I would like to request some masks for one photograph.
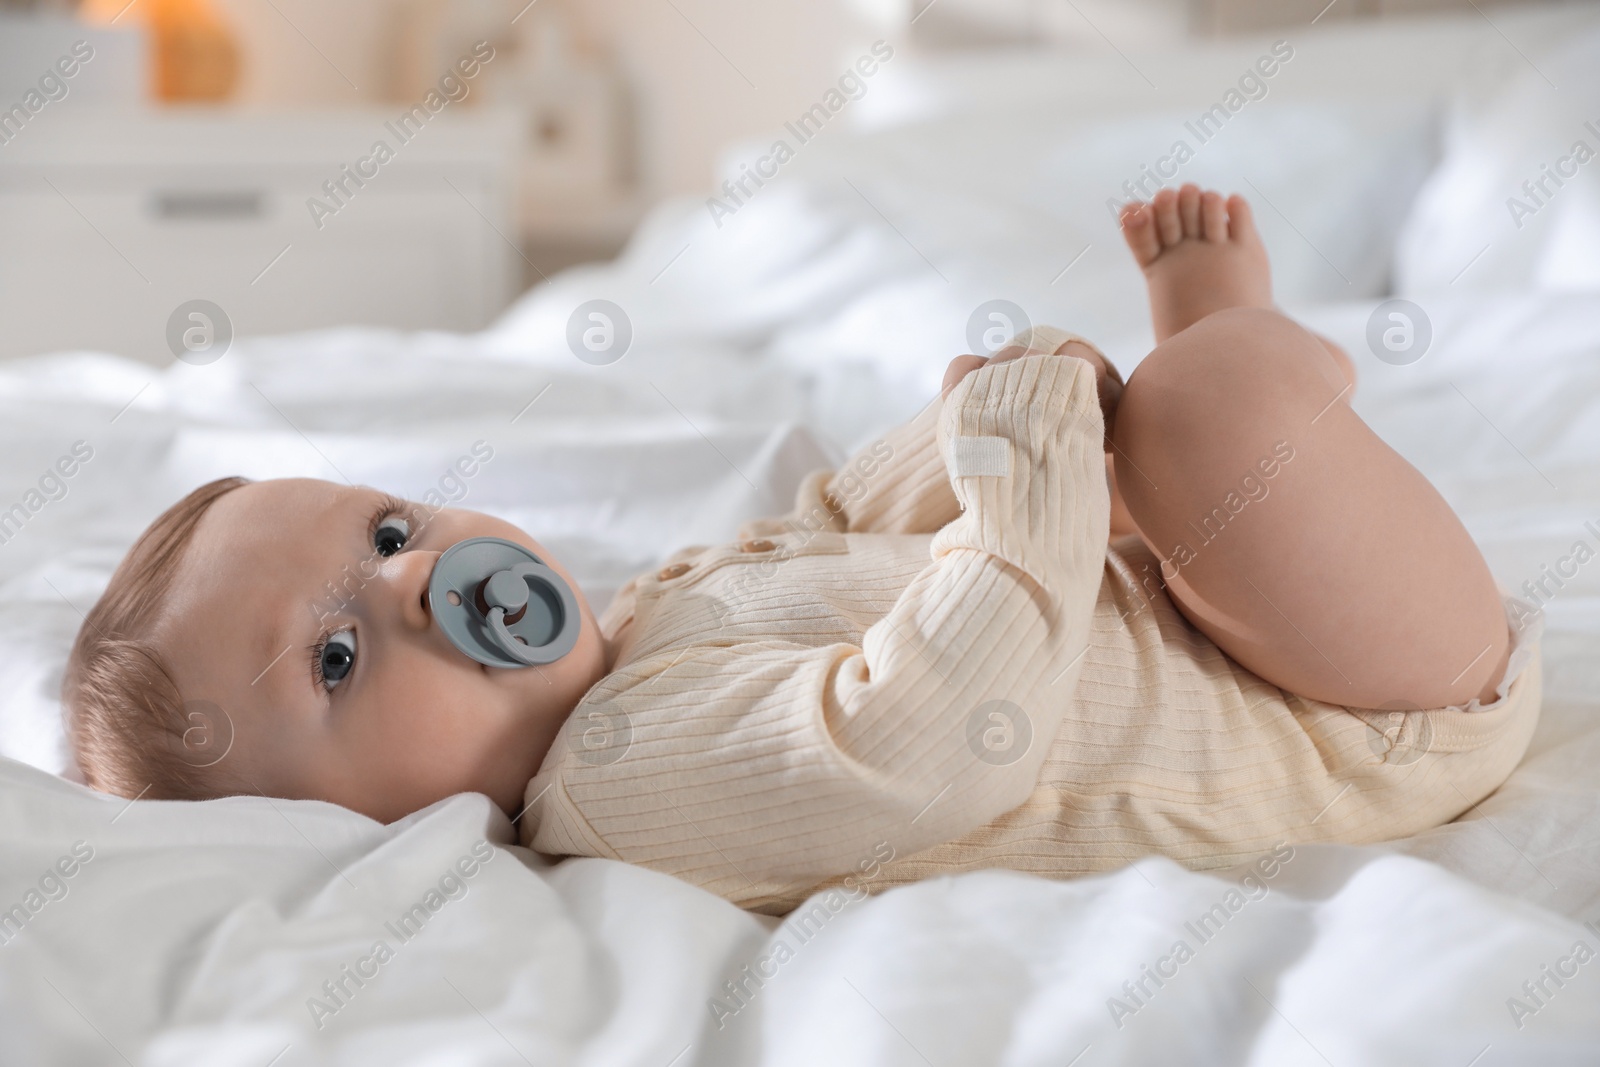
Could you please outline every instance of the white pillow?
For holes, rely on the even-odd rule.
[[[1107,201],[1129,199],[1122,187],[1184,143],[1193,154],[1167,183],[1171,188],[1189,180],[1250,197],[1271,252],[1280,300],[1301,301],[1378,297],[1387,293],[1393,245],[1409,204],[1438,160],[1437,109],[1427,101],[1306,102],[1271,98],[1247,106],[1203,143],[1194,130],[1195,110],[1167,110],[1088,121],[1065,105],[978,112],[846,138],[798,163],[795,173],[836,172],[857,184],[892,182],[902,190],[921,189],[923,197],[905,196],[904,209],[922,215],[895,219],[931,229],[953,249],[992,248],[1002,242],[1025,250],[1042,239],[1050,250],[1038,265],[1048,282],[1065,264],[1061,250],[1077,251],[1086,242],[1121,244]],[[1142,289],[1132,293],[1142,307]]]
[[[1396,279],[1398,291],[1418,293],[1438,290],[1583,289],[1600,285],[1600,113],[1584,112],[1584,105],[1600,97],[1600,68],[1594,61],[1600,45],[1600,28],[1590,27],[1558,48],[1531,54],[1523,72],[1485,102],[1458,99],[1447,124],[1444,158],[1419,195],[1396,247]]]
[[[1119,349],[1113,355],[1125,368],[1150,348],[1147,289],[1112,216],[1124,184],[1168,155],[1180,138],[1195,143],[1192,109],[1086,120],[1063,103],[1026,109],[988,109],[842,137],[801,152],[771,189],[758,191],[704,248],[713,249],[758,233],[773,247],[785,247],[809,232],[829,233],[829,250],[874,268],[833,313],[792,324],[773,341],[772,352],[809,368],[823,358],[853,358],[925,390],[935,387],[948,355],[970,350],[970,317],[994,298],[1014,302],[1032,322],[1068,327]],[[1272,98],[1249,105],[1197,149],[1168,185],[1190,181],[1242,194],[1251,200],[1271,255],[1276,298],[1285,305],[1381,297],[1389,290],[1394,240],[1411,200],[1436,162],[1437,114],[1431,103],[1305,102]],[[726,157],[724,172],[735,174],[767,145],[736,146]]]
[[[1252,204],[1257,222],[1271,254],[1275,295],[1283,303],[1381,297],[1388,290],[1394,244],[1410,201],[1437,161],[1437,111],[1428,102],[1308,102],[1267,100],[1255,110],[1246,109],[1203,145],[1193,134],[1193,113],[1174,113],[1110,122],[1060,145],[1064,177],[1075,173],[1097,178],[1105,163],[1129,157],[1133,144],[1159,145],[1163,135],[1196,146],[1194,158],[1179,170],[1171,186],[1187,181],[1244,195]],[[1092,204],[1109,221],[1104,183],[1063,183],[1058,195],[1074,200],[1073,218]],[[1102,232],[1108,240],[1121,241],[1113,226]]]

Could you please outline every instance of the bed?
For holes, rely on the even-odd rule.
[[[595,604],[679,546],[725,538],[741,520],[784,511],[799,480],[922,406],[988,300],[1095,337],[1126,373],[1151,346],[1137,274],[1115,243],[1106,205],[1280,38],[1245,39],[1179,54],[895,56],[849,115],[720,221],[701,200],[663,204],[614,263],[565,272],[528,294],[482,335],[402,334],[359,328],[241,341],[217,363],[156,368],[108,353],[53,353],[0,366],[0,634],[0,1063],[312,1064],[854,1064],[1584,1064],[1600,1062],[1600,599],[1600,188],[1582,168],[1517,225],[1503,201],[1586,132],[1581,105],[1600,96],[1600,20],[1576,7],[1481,16],[1285,34],[1296,54],[1183,167],[1182,178],[1224,184],[1256,198],[1284,308],[1346,347],[1362,375],[1354,404],[1460,511],[1504,586],[1543,602],[1545,711],[1528,755],[1503,788],[1450,825],[1377,847],[1293,846],[1234,871],[1199,874],[1149,855],[1105,876],[1057,882],[996,870],[942,878],[859,899],[817,897],[785,919],[753,915],[671,877],[607,860],[548,860],[517,846],[510,822],[481,795],[459,795],[388,827],[330,805],[243,797],[192,805],[102,796],[75,782],[54,694],[72,635],[136,532],[186,489],[220,475],[345,477],[417,498],[432,489],[525,526],[569,563]],[[604,366],[578,361],[566,342],[573,309],[596,298],[622,307],[633,330],[627,353]],[[1380,359],[1367,339],[1392,293],[1428,324],[1425,351]],[[480,440],[495,454],[471,480],[450,478],[450,463]],[[729,176],[765,151],[766,140],[728,147]]]

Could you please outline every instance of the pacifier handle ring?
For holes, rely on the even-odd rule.
[[[428,603],[436,625],[456,650],[485,667],[516,668],[553,663],[575,648],[584,625],[577,588],[525,546],[499,537],[480,537],[463,540],[445,550],[435,562],[428,586]],[[534,600],[537,604],[532,618],[523,618]]]
[[[487,631],[501,653],[526,665],[534,666],[552,662],[567,653],[576,641],[576,630],[566,626],[558,626],[556,640],[544,646],[532,646],[519,641],[511,634],[505,623],[506,609],[495,605],[484,618]],[[579,617],[576,602],[564,582],[549,568],[541,563],[525,562],[506,569],[527,584],[530,579],[538,581],[555,593],[564,619],[575,619]],[[568,633],[570,640],[561,640],[561,633]]]

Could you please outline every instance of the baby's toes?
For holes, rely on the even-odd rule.
[[[1220,194],[1212,190],[1207,190],[1201,195],[1200,202],[1201,220],[1204,238],[1209,242],[1222,243],[1228,239],[1227,208],[1226,203]]]
[[[1186,238],[1198,239],[1202,236],[1201,223],[1201,194],[1199,188],[1191,183],[1187,183],[1180,188],[1178,196],[1179,210],[1183,233]]]
[[[1254,223],[1252,209],[1243,197],[1236,194],[1229,197],[1227,204],[1229,215],[1229,232],[1231,239],[1237,242],[1260,242]]]
[[[1140,267],[1147,266],[1157,258],[1161,250],[1152,212],[1146,203],[1134,202],[1122,208],[1121,225],[1124,238]]]
[[[1169,188],[1163,188],[1156,193],[1151,203],[1156,219],[1156,227],[1163,245],[1170,246],[1177,244],[1183,237],[1182,224],[1178,207],[1178,194]]]

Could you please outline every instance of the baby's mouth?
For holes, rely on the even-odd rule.
[[[577,599],[567,582],[524,546],[495,537],[469,538],[450,547],[435,560],[426,595],[433,621],[456,647],[478,663],[499,668],[546,665],[569,653],[576,642],[582,618]]]

